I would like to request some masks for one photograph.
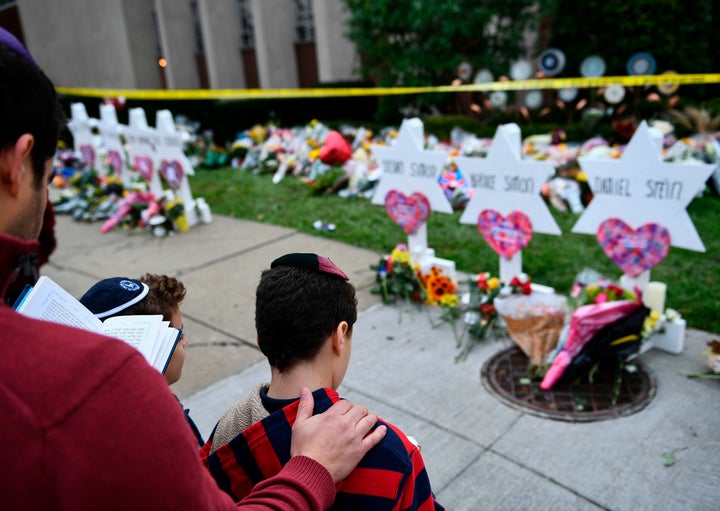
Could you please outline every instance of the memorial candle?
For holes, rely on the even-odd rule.
[[[659,314],[663,314],[665,308],[665,304],[667,285],[662,282],[649,282],[644,290],[643,299],[643,303],[654,312],[658,312]]]

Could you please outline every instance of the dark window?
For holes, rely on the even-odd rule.
[[[313,15],[312,8],[310,0],[294,0],[295,30],[295,43],[309,43],[315,41]]]
[[[255,45],[254,25],[252,13],[249,0],[238,0],[239,16],[240,25],[241,47],[242,50],[254,49]]]

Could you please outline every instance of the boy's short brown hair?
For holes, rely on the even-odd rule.
[[[342,271],[333,264],[333,271],[309,268],[304,264],[293,266],[293,258],[282,257],[283,264],[273,263],[271,269],[263,271],[256,292],[256,302],[255,321],[259,347],[268,360],[271,366],[281,371],[287,370],[297,362],[314,358],[326,340],[343,320],[349,324],[348,334],[352,334],[352,328],[357,319],[357,300],[354,286],[347,281]]]

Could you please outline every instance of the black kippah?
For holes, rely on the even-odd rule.
[[[270,267],[273,268],[280,266],[289,266],[303,268],[340,277],[349,281],[349,277],[336,265],[328,258],[312,253],[291,253],[282,256],[276,259],[272,262]]]

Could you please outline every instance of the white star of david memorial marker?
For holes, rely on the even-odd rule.
[[[572,232],[595,235],[600,224],[607,219],[613,217],[619,218],[634,228],[648,222],[658,223],[670,232],[672,246],[703,252],[705,248],[686,210],[687,206],[703,187],[716,166],[711,164],[664,162],[661,155],[662,143],[661,133],[642,121],[620,157],[616,159],[606,159],[579,157],[580,167],[585,173],[594,198],[573,227]]]
[[[646,224],[658,224],[669,232],[669,245],[704,253],[705,248],[686,210],[687,206],[703,187],[716,166],[711,164],[666,162],[662,160],[662,133],[642,120],[620,158],[608,160],[585,157],[578,158],[580,165],[587,176],[588,184],[594,196],[588,207],[573,227],[571,231],[596,235],[600,224],[611,218],[618,218],[635,230]],[[676,354],[682,351],[684,343],[685,320],[664,322],[664,331],[653,335],[650,345]],[[633,277],[623,273],[620,282],[625,289],[639,288],[647,292],[645,299],[650,298],[650,269]],[[663,287],[658,293],[664,303],[665,291],[664,283],[656,283]]]
[[[131,187],[131,176],[126,166],[127,164],[121,134],[125,132],[126,127],[118,122],[116,108],[111,104],[100,104],[100,120],[98,129],[102,137],[103,143],[107,153],[107,157],[109,164],[120,178],[124,187]]]
[[[480,213],[486,210],[494,210],[506,217],[514,211],[522,213],[530,219],[532,231],[547,234],[560,235],[561,231],[540,194],[543,185],[556,171],[551,163],[522,158],[521,128],[512,122],[498,127],[486,157],[456,157],[455,162],[473,191],[473,195],[467,204],[460,219],[460,223],[477,225]],[[521,249],[509,259],[500,256],[500,280],[506,284],[515,276],[522,273]]]
[[[394,146],[372,145],[372,152],[382,172],[371,202],[375,204],[384,205],[388,191],[398,191],[409,197],[415,193],[422,193],[429,202],[431,210],[444,213],[452,213],[453,209],[438,181],[448,158],[447,152],[424,149],[424,131],[422,121],[417,118],[403,120]],[[454,279],[455,267],[454,262],[434,257],[434,251],[427,247],[427,224],[423,224],[415,234],[408,235],[408,247],[413,261],[420,262],[423,268],[434,264],[444,270],[449,277]]]
[[[185,213],[189,226],[195,226],[198,221],[195,209],[195,204],[187,176],[194,175],[194,170],[183,149],[183,143],[181,135],[177,130],[173,117],[170,110],[159,110],[156,114],[157,145],[156,149],[158,165],[158,171],[184,203],[185,207]]]
[[[103,173],[104,169],[100,160],[98,148],[100,144],[100,140],[93,136],[92,129],[98,123],[97,119],[90,118],[83,103],[71,103],[71,118],[67,125],[73,136],[74,151],[85,163],[90,168]]]
[[[163,193],[158,170],[158,162],[156,153],[157,133],[155,129],[148,126],[144,109],[138,107],[129,110],[129,125],[125,131],[125,135],[128,145],[128,151],[129,163],[131,167],[138,171],[137,165],[143,165],[145,174],[143,177],[148,183],[149,191],[159,198]]]
[[[642,120],[619,159],[605,159],[582,157],[578,159],[594,197],[573,227],[572,232],[596,235],[599,225],[611,218],[618,218],[635,230],[647,223],[659,224],[669,232],[671,245],[704,253],[705,248],[686,210],[688,205],[705,184],[716,166],[711,164],[666,162],[662,160],[662,133]],[[649,279],[649,269],[633,281],[642,289]]]

